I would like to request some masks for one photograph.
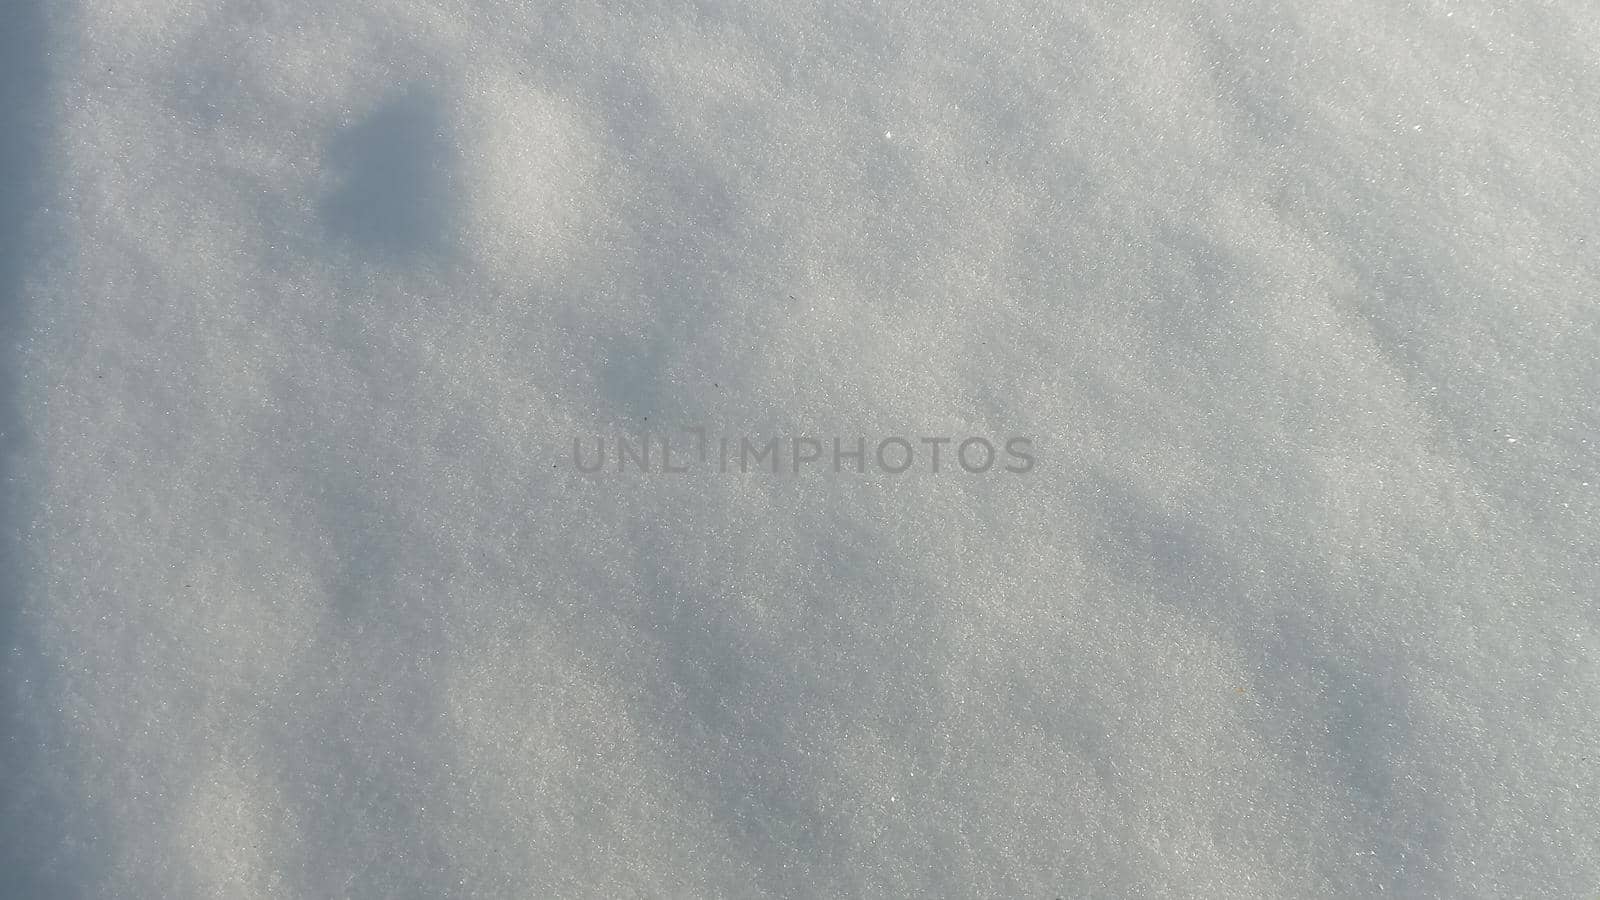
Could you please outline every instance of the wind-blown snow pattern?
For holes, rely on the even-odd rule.
[[[898,4],[227,0],[23,0],[0,26],[0,637],[4,637],[2,895],[22,897],[1596,897],[1600,881],[1600,25],[1588,0]],[[578,472],[571,441],[694,426],[714,436],[1030,436],[1037,465],[1027,473],[934,471]]]

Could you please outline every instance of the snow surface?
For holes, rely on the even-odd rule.
[[[21,0],[0,20],[0,637],[5,638],[0,895],[23,897],[1594,896],[1600,889],[1600,72],[1600,21],[1591,2],[1097,1],[1084,4],[573,3],[262,0]],[[573,436],[632,434],[666,423],[737,435],[1032,435],[1040,462],[1030,474],[579,475],[568,459]]]

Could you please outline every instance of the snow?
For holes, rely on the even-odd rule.
[[[1600,491],[1600,270],[1590,243],[1600,215],[1600,21],[1585,2],[930,3],[871,10],[798,0],[733,5],[613,3],[22,0],[0,26],[0,630],[5,641],[0,866],[17,897],[1592,896],[1600,885]],[[1033,471],[844,471],[580,473],[571,442],[700,427],[715,439],[949,437],[1032,438]]]

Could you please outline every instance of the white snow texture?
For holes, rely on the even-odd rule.
[[[1187,0],[885,4],[438,0],[18,0],[0,24],[0,634],[2,645],[0,895],[11,897],[1586,897],[1600,893],[1600,24],[1592,0]],[[692,426],[716,436],[1031,436],[1033,471],[800,472],[581,473],[571,441]]]

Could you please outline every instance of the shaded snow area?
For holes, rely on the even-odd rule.
[[[1590,1],[1279,0],[859,5],[780,0],[735,4],[368,0],[19,0],[0,19],[0,896],[24,898],[865,897],[1588,897],[1600,891],[1600,20]]]

